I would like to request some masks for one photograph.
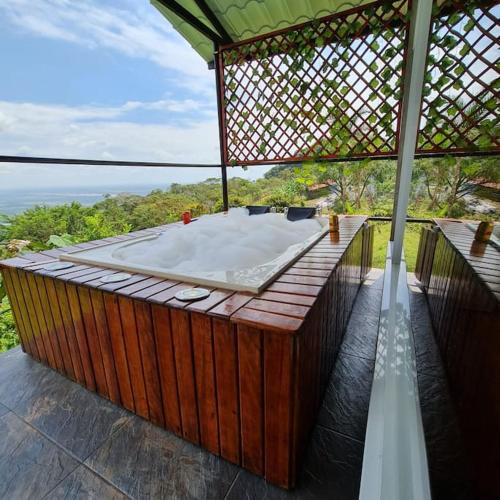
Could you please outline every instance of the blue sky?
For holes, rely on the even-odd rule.
[[[167,21],[145,0],[11,0],[0,3],[0,66],[2,70],[0,81],[0,153],[7,155],[70,157],[101,159],[212,163],[219,159],[214,73],[208,70],[204,61],[173,29]],[[0,189],[26,187],[57,187],[69,185],[91,186],[136,183],[141,184],[196,181],[219,174],[217,170],[133,169],[129,168],[25,166],[0,164]],[[261,176],[265,169],[257,167],[245,173],[240,169],[232,169],[232,174],[251,178]]]

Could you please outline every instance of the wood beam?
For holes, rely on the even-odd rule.
[[[206,2],[206,0],[195,0],[196,4],[207,18],[212,24],[223,39],[223,43],[233,43],[234,41],[219,20],[215,13],[211,9]]]
[[[223,37],[208,27],[189,11],[174,0],[157,0],[158,3],[172,12],[205,36],[215,43],[223,43]]]

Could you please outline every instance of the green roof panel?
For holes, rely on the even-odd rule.
[[[371,2],[369,0],[218,0],[205,0],[208,6],[235,42],[242,41],[261,35],[353,8]],[[151,0],[152,4],[164,15],[173,26],[207,62],[213,61],[213,44],[211,40],[194,28],[156,0]],[[200,9],[195,0],[177,0],[177,3],[186,9],[212,30],[217,31]]]

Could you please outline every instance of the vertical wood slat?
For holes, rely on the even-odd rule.
[[[115,403],[121,404],[120,390],[115,365],[115,361],[105,308],[103,295],[101,291],[90,288],[90,297],[95,319],[97,335],[99,342],[103,366],[108,392],[109,399]]]
[[[77,288],[74,285],[66,284],[66,290],[70,311],[72,317],[75,335],[80,355],[86,387],[91,390],[95,391],[97,387],[96,384],[89,347],[85,330],[81,308],[78,296]]]
[[[97,331],[97,327],[91,300],[90,293],[88,288],[78,287],[76,290],[80,302],[81,316],[87,340],[95,381],[97,392],[104,397],[109,398],[109,393],[100,344]]]
[[[58,338],[64,369],[64,373],[73,380],[76,380],[76,374],[73,362],[73,357],[69,345],[65,322],[63,318],[53,279],[42,278],[43,283],[47,294],[47,298],[49,302],[53,321],[56,334]]]
[[[47,362],[50,367],[57,369],[56,361],[54,352],[43,309],[41,303],[34,275],[31,273],[23,273],[27,284],[27,289],[24,291],[29,295],[35,314],[34,323],[38,324],[38,332],[44,346],[47,358]]]
[[[32,344],[30,334],[25,325],[25,320],[23,316],[25,311],[19,303],[11,277],[11,273],[15,271],[4,268],[1,272],[5,286],[6,291],[9,297],[13,313],[14,321],[21,340],[22,350],[37,359],[38,355]]]
[[[102,293],[107,322],[113,355],[121,401],[123,406],[130,411],[135,412],[135,407],[131,381],[126,352],[124,334],[122,330],[118,298],[115,294],[99,292]]]
[[[289,488],[294,486],[295,476],[292,471],[292,457],[294,453],[292,435],[293,431],[294,401],[293,395],[295,363],[294,352],[295,337],[269,333],[264,336],[264,382],[265,392],[264,396],[265,404],[265,474],[266,480],[284,487]]]
[[[16,270],[14,281],[17,282],[17,288],[26,308],[27,314],[25,315],[26,321],[29,326],[32,336],[38,352],[39,360],[46,363],[48,359],[41,335],[34,308],[29,292],[29,288],[25,272],[18,270]]]
[[[134,403],[136,413],[145,419],[149,419],[149,410],[140,350],[133,301],[127,297],[119,296],[118,303],[121,321],[121,327],[130,377]]]
[[[154,332],[157,349],[159,374],[161,389],[165,427],[182,436],[182,429],[179,405],[179,399],[177,385],[177,378],[175,364],[169,308],[154,304],[151,307]]]
[[[66,291],[64,282],[57,280],[53,280],[54,289],[60,309],[61,317],[65,330],[68,347],[69,349],[75,376],[75,380],[80,384],[85,385],[85,377],[81,359],[75,330]]]
[[[34,284],[38,294],[43,315],[44,315],[47,332],[47,336],[52,348],[55,364],[54,368],[59,371],[65,373],[66,371],[61,345],[65,339],[60,339],[60,336],[58,332],[52,311],[53,306],[48,297],[43,278],[35,275],[34,278]]]
[[[190,327],[189,315],[186,311],[178,309],[171,309],[170,313],[171,323],[171,327],[175,358],[180,410],[182,426],[182,434],[186,439],[198,444],[200,440],[196,391],[193,360],[193,352]]]
[[[149,417],[152,422],[160,426],[164,426],[164,417],[159,375],[158,365],[156,357],[156,349],[153,325],[149,303],[139,301],[134,301],[134,305],[137,323],[137,329],[143,369],[145,386],[146,390],[149,409]]]
[[[198,406],[200,437],[200,444],[205,448],[215,454],[220,454],[217,395],[214,354],[213,336],[211,320],[207,315],[192,312],[191,315],[191,324],[194,366]]]
[[[214,349],[216,369],[216,380],[221,456],[235,463],[240,463],[241,457],[240,426],[239,392],[238,381],[238,361],[236,327],[227,320],[213,318]]]
[[[264,471],[264,452],[263,448],[264,438],[264,413],[263,404],[264,398],[263,383],[263,357],[262,334],[260,330],[243,325],[238,325],[238,347],[240,398],[241,439],[242,453],[242,465],[252,472],[262,475]]]

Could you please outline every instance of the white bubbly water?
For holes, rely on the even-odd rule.
[[[177,272],[191,272],[235,271],[261,265],[270,262],[282,254],[291,246],[300,244],[321,230],[321,225],[317,220],[307,219],[293,222],[289,221],[282,215],[273,213],[249,216],[246,208],[231,209],[227,215],[205,216],[190,224],[170,229],[154,240],[141,242],[115,250],[112,257],[128,262],[171,270]]]

